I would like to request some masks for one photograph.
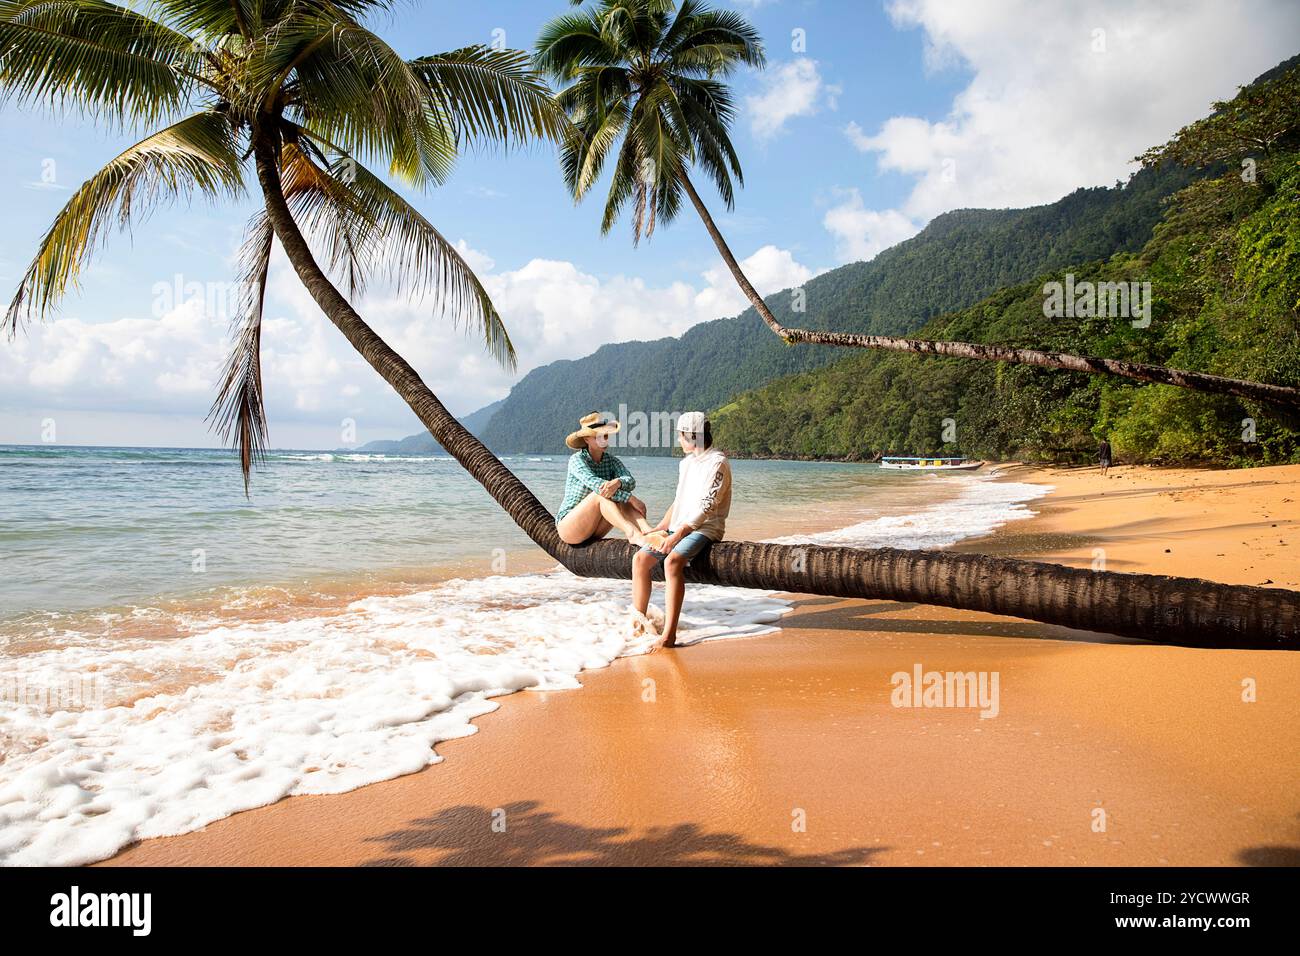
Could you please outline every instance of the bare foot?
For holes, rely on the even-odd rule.
[[[651,548],[659,553],[663,553],[663,548],[669,536],[664,531],[652,531],[643,536],[642,544]]]
[[[655,620],[641,613],[633,606],[629,606],[629,614],[631,621],[631,635],[634,640],[646,637],[659,638],[659,626]]]

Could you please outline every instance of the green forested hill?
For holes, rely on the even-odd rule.
[[[1192,174],[1175,167],[1140,172],[1124,185],[1080,189],[1053,204],[1019,210],[957,210],[936,218],[917,236],[885,251],[871,261],[849,264],[810,280],[804,287],[806,312],[791,324],[808,328],[892,334],[911,332],[936,316],[962,308],[1000,288],[1074,262],[1107,258],[1116,252],[1141,250],[1159,218],[1162,200],[1191,180]],[[843,358],[843,350],[820,346],[787,347],[765,327],[752,308],[738,317],[697,324],[680,337],[605,346],[583,359],[557,362],[532,371],[517,384],[481,435],[498,452],[559,452],[576,419],[592,409],[617,413],[621,405],[647,413],[718,407],[742,392],[791,374],[821,367]],[[790,315],[791,291],[785,290],[766,299],[776,315]]]
[[[1174,161],[1213,171],[1175,195],[1152,239],[1140,250],[1071,268],[1076,280],[1149,281],[1155,303],[1149,328],[1134,328],[1128,319],[1044,317],[1044,282],[1062,279],[1064,270],[1052,269],[924,326],[915,337],[1006,344],[1132,360],[1300,387],[1300,67],[1296,59],[1268,74],[1145,158],[1149,164]],[[1280,418],[1268,408],[1166,386],[1014,365],[859,351],[817,371],[791,376],[742,395],[715,413],[718,443],[733,454],[792,457],[868,457],[877,452],[913,453],[958,452],[985,457],[1078,460],[1094,455],[1099,437],[1107,436],[1119,457],[1133,461],[1208,461],[1244,463],[1300,460],[1300,423]],[[955,441],[944,441],[944,419],[956,426]]]

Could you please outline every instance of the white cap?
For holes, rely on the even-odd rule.
[[[693,434],[703,434],[707,420],[703,412],[695,411],[683,413],[679,418],[677,424],[677,431]]]

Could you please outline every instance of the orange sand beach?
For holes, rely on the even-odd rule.
[[[132,845],[103,865],[704,865],[1300,865],[1300,653],[1174,649],[988,615],[906,604],[802,597],[777,634],[620,659],[607,669],[583,673],[581,691],[518,693],[478,721],[479,733],[437,745],[445,761],[420,772],[336,796],[299,796],[224,819],[194,833]],[[1300,520],[1300,465],[1233,471],[1135,469],[1037,470],[1018,466],[1003,469],[1009,479],[1052,484],[1054,493],[1030,505],[1039,515],[958,547],[1081,566],[1103,558],[1109,569],[1202,577],[1234,583],[1300,588],[1296,530]],[[894,674],[982,672],[996,707],[894,707]]]

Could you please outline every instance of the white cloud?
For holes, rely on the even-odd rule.
[[[208,387],[222,358],[218,344],[226,323],[205,316],[199,302],[192,300],[173,309],[160,318],[125,318],[105,323],[87,323],[75,318],[60,318],[46,324],[35,324],[0,350],[0,369],[4,370],[5,391],[18,396],[28,389],[51,396],[76,395],[93,407],[134,406],[164,410]]]
[[[824,107],[835,109],[840,87],[825,83],[820,75],[817,61],[803,56],[792,61],[768,70],[762,75],[762,92],[746,98],[745,103],[753,135],[760,140],[770,138],[782,130],[790,118],[812,115]]]
[[[535,258],[516,271],[479,273],[511,333],[523,372],[558,359],[584,357],[604,343],[677,336],[699,322],[739,314],[749,305],[727,268],[720,261],[700,274],[701,283],[677,282],[655,287],[636,277],[621,275],[599,278],[566,261]],[[766,244],[741,262],[742,269],[763,296],[805,282],[815,271],[797,262],[790,251]],[[477,383],[492,391],[484,394],[484,403],[503,394],[510,380],[506,374],[484,366]]]
[[[411,296],[378,289],[358,301],[358,311],[456,413],[466,413],[503,396],[521,374],[557,359],[583,357],[605,343],[678,335],[699,321],[739,314],[748,304],[721,262],[699,274],[697,281],[655,286],[634,275],[594,276],[568,261],[535,258],[516,270],[496,271],[492,257],[461,242],[456,247],[480,276],[507,324],[520,361],[517,375],[509,374],[484,353],[477,338],[456,329],[451,321]],[[0,408],[25,409],[22,415],[0,417],[0,440],[33,441],[42,416],[54,415],[65,441],[103,441],[87,429],[103,426],[90,410],[116,413],[119,423],[134,415],[157,435],[159,417],[204,418],[215,394],[228,349],[228,321],[200,297],[187,297],[184,276],[167,286],[183,289],[178,302],[168,302],[158,318],[146,314],[96,324],[69,317],[32,325],[0,350]],[[408,409],[321,313],[278,249],[269,276],[262,342],[263,380],[273,445],[331,447],[341,443],[341,422],[354,419],[359,442],[418,430]],[[767,245],[741,263],[762,295],[804,282],[814,274],[788,251]],[[215,443],[217,436],[198,430],[189,443]],[[109,440],[122,442],[122,424]]]
[[[495,267],[495,261],[485,253],[471,248],[463,238],[455,242],[455,248],[462,258],[477,275],[489,274]]]
[[[603,344],[678,335],[701,321],[738,314],[749,305],[722,262],[700,274],[698,283],[679,281],[657,287],[636,276],[621,275],[598,277],[565,260],[534,258],[515,270],[496,271],[492,258],[461,241],[457,250],[476,270],[507,326],[518,357],[518,371],[513,376],[486,356],[473,336],[456,332],[448,320],[404,295],[370,295],[358,309],[379,334],[418,370],[427,383],[458,412],[467,412],[504,396],[511,385],[530,370],[559,359],[576,359],[590,354]],[[359,394],[336,404],[339,409],[351,408],[360,430],[369,416],[382,414],[385,420],[404,420],[405,408],[330,328],[329,353],[338,357],[327,378],[334,390],[342,380],[359,387]],[[815,273],[795,260],[789,251],[767,245],[742,261],[742,268],[763,295],[804,282]],[[307,372],[285,367],[280,374],[301,393]],[[301,309],[296,321],[325,323],[313,307]],[[321,369],[326,357],[311,355],[311,368]],[[323,395],[326,388],[313,384],[311,393]],[[304,333],[296,330],[290,338],[301,343]]]
[[[742,269],[760,295],[766,296],[784,289],[799,286],[815,275],[814,271],[796,261],[791,252],[769,244],[762,247],[741,263]],[[708,319],[739,314],[750,305],[724,263],[720,262],[702,274],[708,284],[694,298],[695,319],[690,324]]]
[[[875,155],[878,169],[915,177],[909,196],[896,210],[866,210],[853,200],[827,215],[825,225],[838,237],[843,254],[853,257],[879,246],[879,237],[901,232],[904,219],[920,227],[941,212],[964,207],[1018,207],[1053,201],[1080,186],[1108,185],[1136,170],[1131,158],[1208,112],[1212,101],[1232,97],[1236,88],[1293,53],[1300,30],[1300,7],[1292,2],[1183,2],[1086,0],[1066,6],[1018,0],[991,5],[944,0],[895,0],[888,9],[896,26],[923,29],[928,67],[962,62],[974,74],[941,121],[906,115],[889,118],[871,133],[851,122],[845,134],[858,149]]]
[[[843,203],[828,210],[822,224],[835,236],[839,257],[845,261],[870,260],[880,252],[916,234],[918,226],[906,216],[896,210],[879,211],[866,209],[858,189],[852,189]]]

